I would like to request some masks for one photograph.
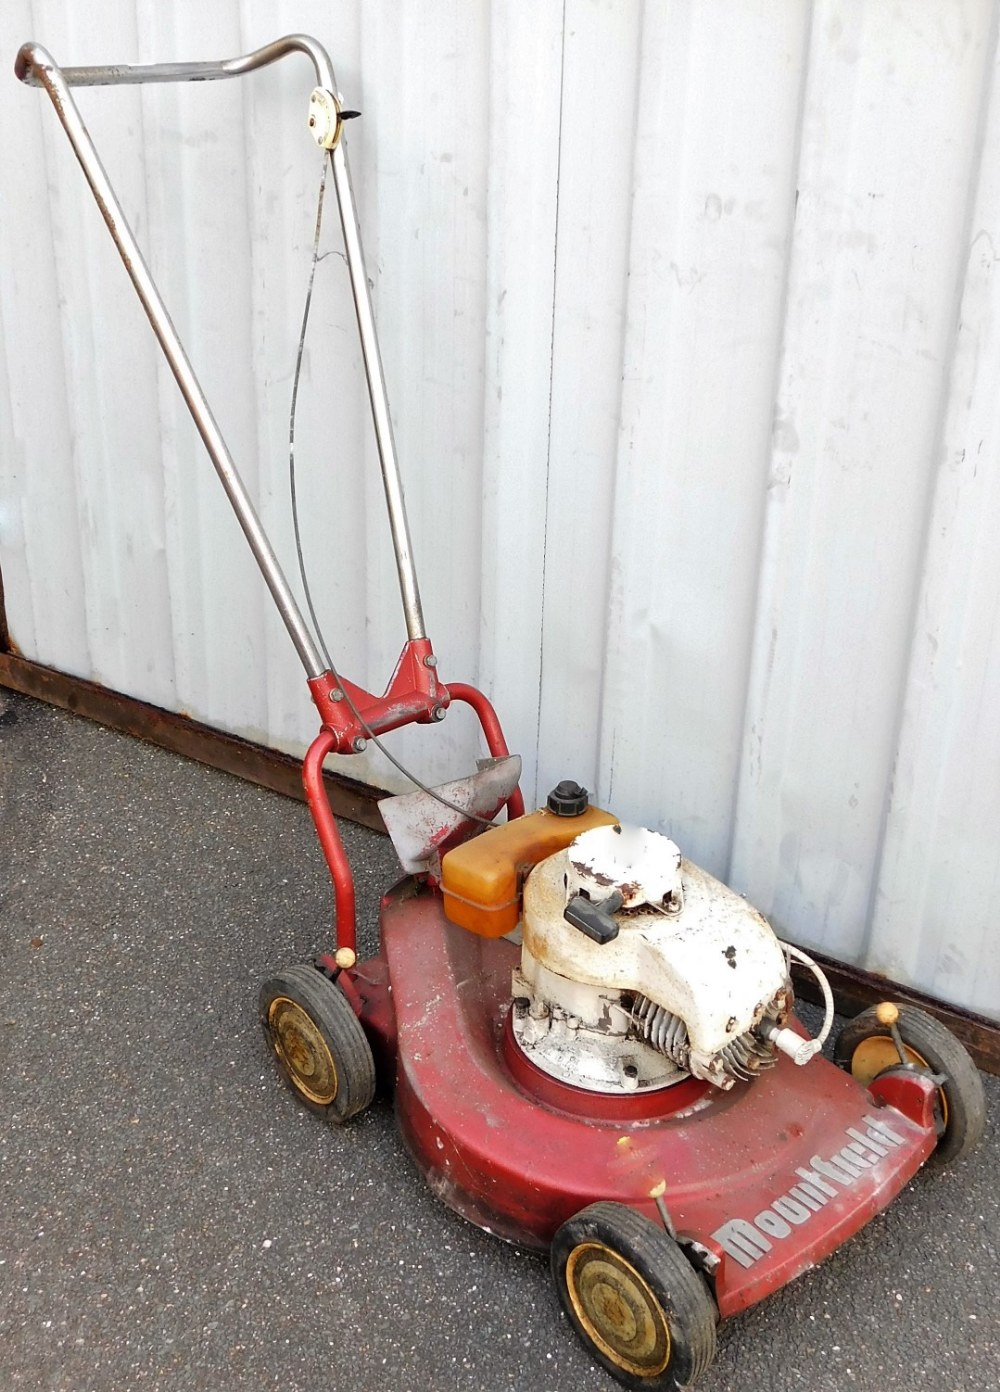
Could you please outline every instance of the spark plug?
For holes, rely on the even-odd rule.
[[[822,1041],[818,1039],[803,1039],[797,1032],[787,1028],[781,1028],[772,1022],[765,1022],[758,1029],[758,1033],[789,1057],[799,1066],[803,1066],[809,1062],[822,1047]]]

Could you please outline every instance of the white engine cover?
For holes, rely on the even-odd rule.
[[[660,841],[676,881],[663,892],[658,881],[657,897],[667,908],[639,904],[615,914],[619,936],[600,945],[563,918],[568,900],[580,885],[581,844],[599,833],[586,833],[569,848],[537,864],[523,887],[523,978],[540,986],[538,967],[576,984],[643,995],[685,1021],[693,1058],[707,1061],[759,1022],[768,1006],[789,981],[784,952],[765,918],[735,892],[698,867],[682,859],[673,843],[648,831],[644,836]],[[590,894],[596,900],[613,889],[616,875],[599,876],[602,892]]]

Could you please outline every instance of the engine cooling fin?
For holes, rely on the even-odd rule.
[[[751,1030],[722,1048],[721,1055],[724,1070],[731,1075],[744,1080],[750,1080],[758,1073],[774,1066],[777,1061],[777,1053],[769,1043],[755,1035]]]
[[[644,996],[636,995],[631,1012],[631,1025],[635,1034],[651,1047],[667,1056],[679,1067],[689,1071],[691,1051],[686,1024],[682,1018]],[[775,1065],[778,1056],[772,1046],[750,1030],[724,1046],[718,1056],[723,1073],[736,1080],[751,1081],[758,1073]]]

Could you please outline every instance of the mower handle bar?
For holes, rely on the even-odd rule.
[[[302,52],[311,59],[319,86],[336,93],[336,81],[329,56],[319,42],[306,35],[292,33],[247,54],[224,60],[132,65],[81,66],[60,69],[67,86],[119,85],[182,81],[203,81],[242,75],[268,65],[292,52]],[[35,69],[39,60],[53,65],[51,58],[40,46],[28,42],[19,52],[15,67],[16,77],[32,86],[45,85]]]
[[[336,99],[336,82],[331,62],[324,48],[310,36],[292,33],[246,55],[220,61],[60,68],[45,48],[32,42],[21,46],[14,70],[20,81],[45,89],[65,130],[107,226],[299,656],[308,678],[319,677],[327,667],[289,586],[89,134],[71,94],[72,86],[120,85],[153,82],[203,81],[242,76],[297,51],[311,59],[319,87]],[[411,641],[426,637],[383,373],[355,203],[344,140],[339,138],[330,153],[336,194],[362,350],[408,637]]]

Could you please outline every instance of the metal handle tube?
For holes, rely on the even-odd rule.
[[[293,595],[167,311],[59,67],[43,47],[29,43],[20,50],[16,72],[31,71],[51,99],[158,340],[303,665],[309,678],[321,675],[326,665]]]
[[[319,86],[336,95],[336,79],[326,50],[310,36],[292,33],[246,55],[222,61],[66,68],[62,71],[42,46],[26,43],[18,54],[14,72],[25,83],[44,86],[55,106],[162,347],[309,676],[323,671],[321,658],[269,544],[181,344],[104,171],[95,148],[67,88],[73,86],[140,84],[148,82],[202,81],[239,76],[269,64],[293,52],[301,52],[312,60]],[[359,331],[408,638],[412,640],[426,637],[400,476],[355,203],[343,139],[331,155],[336,193]]]
[[[390,526],[408,638],[412,641],[426,638],[420,598],[390,415],[358,220],[344,141],[340,140],[331,155],[335,186],[367,380]]]
[[[312,60],[319,86],[336,93],[336,83],[331,61],[323,46],[306,34],[291,34],[283,37],[248,54],[225,60],[158,64],[94,66],[59,68],[43,48],[33,43],[24,44],[19,53],[15,65],[15,75],[28,85],[46,86],[40,67],[42,63],[56,69],[67,86],[123,85],[156,82],[203,81],[240,76],[274,62],[292,52],[302,52]]]

